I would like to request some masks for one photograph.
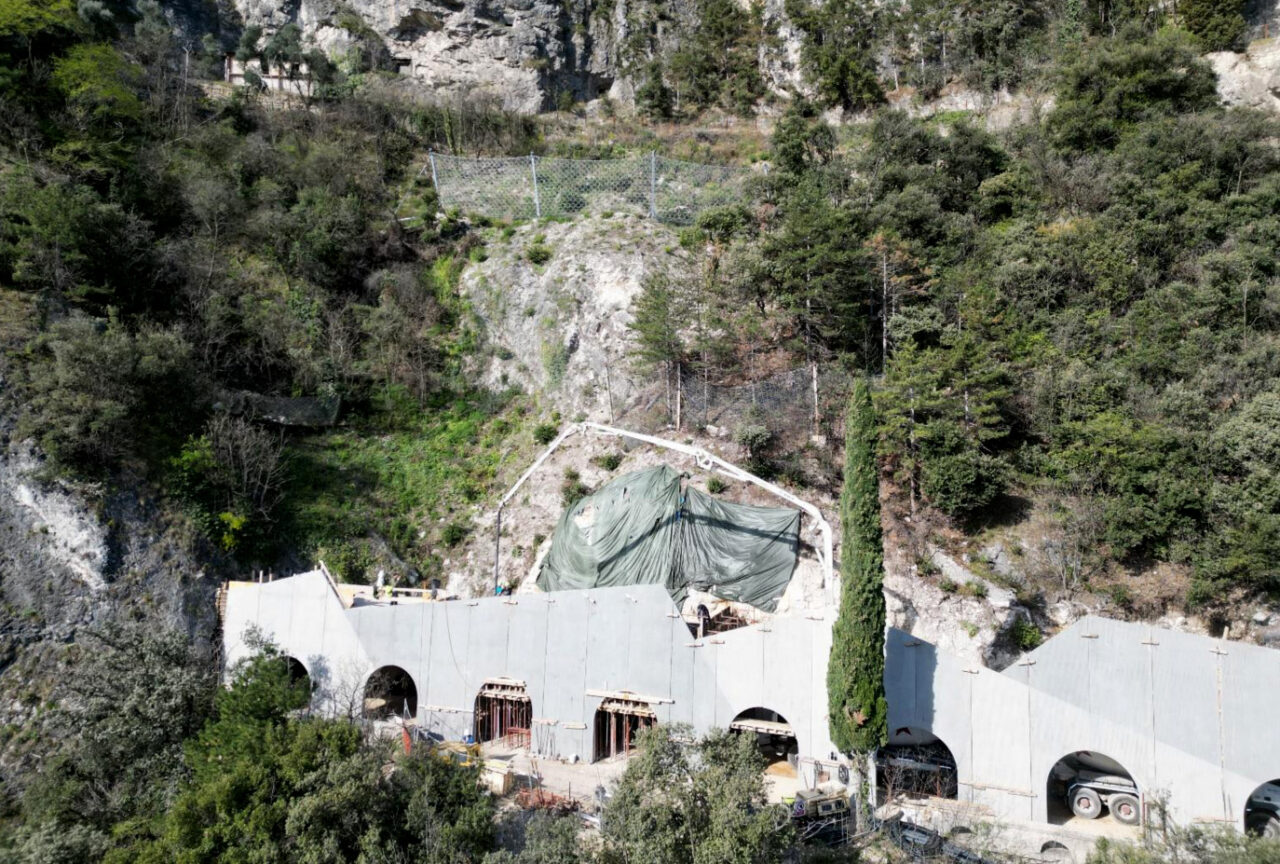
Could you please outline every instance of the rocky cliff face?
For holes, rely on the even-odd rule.
[[[101,488],[79,487],[48,479],[40,453],[27,442],[11,440],[12,420],[0,411],[0,689],[0,792],[11,797],[22,787],[41,725],[44,704],[57,697],[58,672],[66,647],[75,642],[79,633],[114,619],[130,619],[183,630],[198,642],[211,643],[217,631],[215,592],[221,578],[200,562],[218,559],[212,550],[202,549],[180,522],[164,517],[147,495],[127,486],[108,491]]]
[[[562,3],[549,0],[359,0],[350,4],[332,0],[234,0],[244,24],[259,24],[269,31],[292,22],[333,57],[341,57],[354,43],[352,14],[383,41],[403,74],[429,86],[434,96],[488,100],[510,110],[531,113],[552,108],[563,92],[578,100],[589,100],[607,94],[620,73],[616,45],[627,24],[625,0],[616,4],[608,14],[593,12],[593,4],[583,0]]]
[[[1218,91],[1226,104],[1280,112],[1280,39],[1272,38],[1252,42],[1244,53],[1218,52],[1206,55],[1218,77]]]
[[[632,360],[631,305],[649,274],[663,272],[678,278],[692,278],[696,265],[678,243],[674,229],[636,216],[617,215],[607,218],[590,216],[570,222],[521,227],[506,240],[495,230],[486,247],[487,261],[468,266],[459,288],[481,322],[490,348],[482,367],[475,370],[482,383],[496,389],[512,385],[541,395],[568,420],[578,416],[604,422],[643,410],[643,401],[654,397],[653,379],[640,371]],[[528,250],[535,245],[547,247],[551,257],[541,265],[528,261]]]
[[[634,102],[636,65],[623,54],[633,29],[653,17],[642,11],[650,0],[354,0],[216,0],[233,6],[244,25],[260,25],[269,33],[288,23],[298,23],[306,37],[338,59],[357,43],[358,30],[364,28],[383,41],[406,80],[420,85],[435,97],[477,99],[527,114],[551,109],[566,95],[579,102],[608,96],[626,105]],[[1209,57],[1220,77],[1222,97],[1229,103],[1278,110],[1276,52],[1264,43],[1280,25],[1276,0],[1253,0],[1248,5],[1248,39],[1264,41],[1245,54],[1223,53]],[[772,36],[760,50],[759,65],[767,87],[775,94],[808,91],[800,63],[802,36],[784,12],[784,0],[764,0],[763,23]],[[937,104],[904,106],[920,114],[959,109],[994,115],[993,127],[1008,125],[1010,106],[1021,110],[1020,97],[951,88]],[[664,19],[651,34],[661,46],[674,44],[693,13],[693,0],[675,0],[664,5]],[[193,33],[210,20],[209,6],[176,0],[175,12]]]

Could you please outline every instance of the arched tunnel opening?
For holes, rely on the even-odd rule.
[[[378,668],[369,678],[364,688],[364,716],[369,719],[384,720],[397,716],[410,719],[416,716],[418,701],[416,685],[407,671],[397,666],[390,665]]]

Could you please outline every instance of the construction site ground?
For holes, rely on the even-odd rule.
[[[626,769],[628,757],[620,756],[591,763],[580,761],[575,763],[538,757],[525,748],[513,748],[501,742],[490,742],[482,745],[481,752],[487,763],[507,763],[513,776],[512,793],[521,788],[540,788],[560,797],[577,801],[584,810],[594,809],[596,789],[602,787],[610,791]],[[764,771],[766,793],[769,803],[792,801],[802,785],[795,769],[784,759],[773,762]]]
[[[508,764],[513,775],[513,789],[526,788],[540,788],[563,798],[575,800],[586,810],[594,808],[596,788],[611,789],[626,768],[625,756],[591,763],[581,761],[574,763],[538,757],[525,748],[512,748],[501,742],[490,742],[482,745],[482,754],[486,762],[504,762]]]
[[[1023,856],[1040,854],[1040,860],[1084,863],[1100,838],[1135,841],[1142,837],[1139,827],[1123,825],[1106,813],[1097,819],[1087,820],[1072,816],[1064,801],[1058,811],[1050,804],[1050,824],[1002,818],[997,820],[985,807],[952,799],[900,796],[881,808],[881,818],[888,819],[893,811],[900,811],[904,821],[928,829],[980,853],[984,851],[1011,853]]]

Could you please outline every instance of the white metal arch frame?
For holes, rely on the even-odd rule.
[[[750,483],[795,506],[811,518],[821,538],[817,552],[823,571],[824,587],[829,601],[834,596],[833,541],[831,528],[817,507],[782,488],[763,479],[701,448],[645,434],[588,421],[567,427],[546,448],[499,501],[496,513],[494,533],[495,538],[494,581],[495,593],[498,587],[501,540],[501,516],[506,504],[545,461],[571,436],[591,432],[607,436],[624,437],[691,457],[699,469],[710,472],[715,471],[737,480]]]

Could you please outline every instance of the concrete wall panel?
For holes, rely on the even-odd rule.
[[[1231,643],[1219,643],[1213,647],[1225,653],[1221,656],[1224,730],[1224,759],[1227,770],[1245,777],[1257,778],[1258,784],[1280,778],[1280,653],[1275,650]]]
[[[694,642],[660,585],[504,598],[344,609],[323,574],[315,573],[263,585],[235,585],[229,590],[224,633],[229,662],[246,654],[242,632],[254,624],[331,683],[391,661],[409,671],[418,685],[422,720],[431,730],[455,739],[470,731],[474,699],[484,678],[505,675],[526,681],[534,698],[535,746],[553,755],[591,757],[594,711],[601,698],[585,691],[625,690],[675,700],[655,707],[662,722],[689,722],[699,732],[727,724],[746,707],[764,707],[783,713],[798,735],[802,756],[828,758],[832,749],[827,726],[826,672],[832,622],[790,617]],[[900,631],[889,630],[886,669],[891,731],[901,725],[929,731],[948,745],[958,765],[961,798],[989,807],[1000,817],[1045,819],[1048,772],[1061,757],[1083,749],[1119,760],[1147,795],[1164,797],[1176,819],[1240,820],[1244,800],[1258,783],[1280,776],[1280,737],[1273,734],[1280,703],[1280,653],[1091,617],[1078,622],[1031,654],[1028,663],[999,673],[971,667]]]
[[[583,592],[563,592],[547,604],[546,651],[543,660],[543,706],[534,710],[540,718],[555,722],[555,751],[562,755],[576,754],[585,759],[590,759],[590,722],[584,710],[585,671],[587,651],[587,622],[591,612]]]

